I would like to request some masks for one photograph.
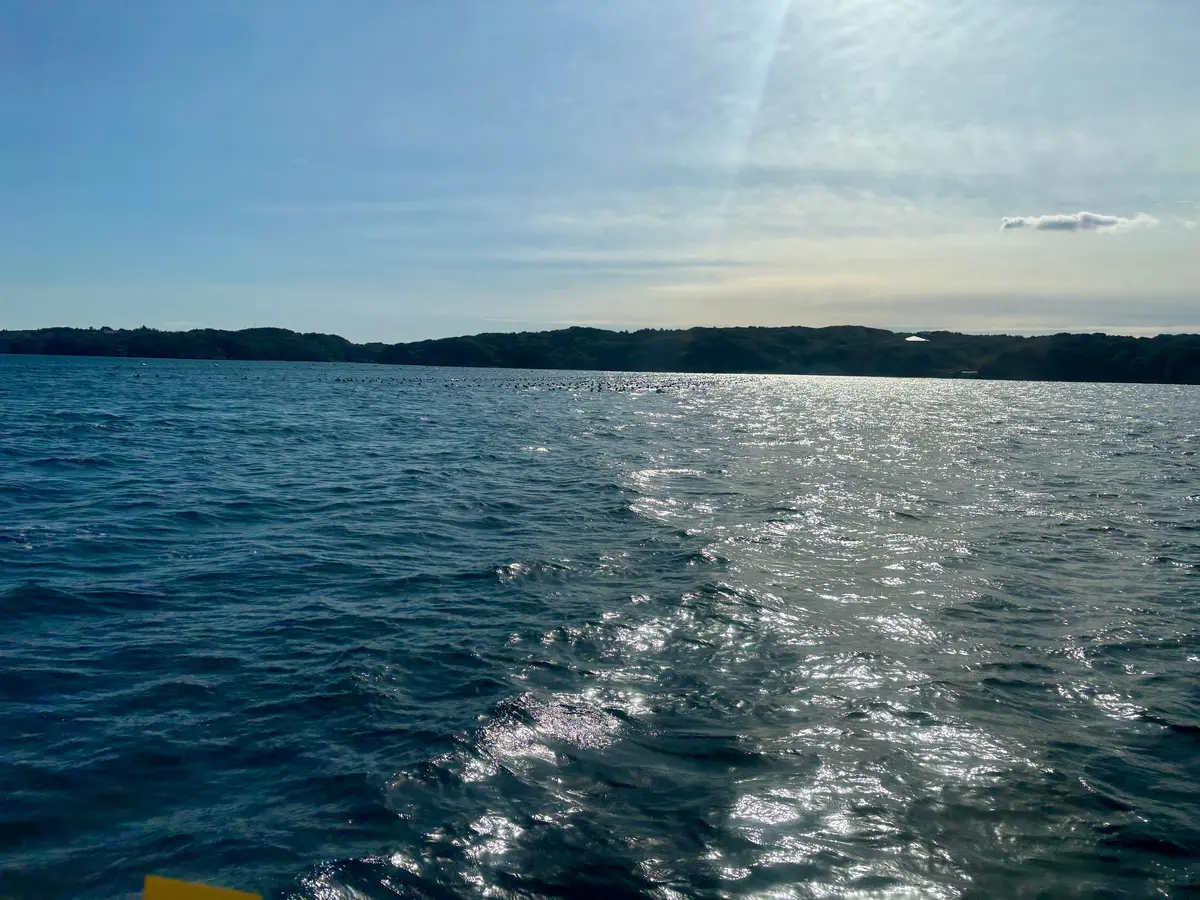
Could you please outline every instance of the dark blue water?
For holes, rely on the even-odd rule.
[[[1200,886],[1200,397],[1195,388],[772,377],[626,376],[285,364],[0,357],[0,897],[133,898],[147,871],[306,900],[418,897],[1096,897],[1181,895]]]

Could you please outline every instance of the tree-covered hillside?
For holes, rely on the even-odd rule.
[[[773,373],[932,377],[974,376],[1001,379],[1181,383],[1200,384],[1200,335],[1166,335],[1144,338],[1091,334],[1063,334],[1031,337],[924,332],[925,342],[908,341],[903,333],[855,326],[819,328],[785,327],[703,328],[622,332],[580,327],[545,332],[491,333],[399,344],[353,344],[340,336],[265,328],[229,331],[205,329],[174,333],[143,328],[133,330],[56,328],[0,332],[0,353],[249,360],[327,361],[417,365],[717,373]]]
[[[161,331],[148,328],[129,329],[93,328],[84,329],[59,327],[24,331],[0,331],[0,353],[12,353],[114,357],[299,361],[375,361],[381,345],[356,345],[339,336],[315,333],[301,334],[278,328],[256,328],[234,331],[199,329],[183,332]]]

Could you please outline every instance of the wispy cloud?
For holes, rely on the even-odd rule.
[[[1002,219],[1001,230],[1028,229],[1048,231],[1115,231],[1120,232],[1143,228],[1153,228],[1159,223],[1156,218],[1145,213],[1137,213],[1133,218],[1082,211],[1074,214],[1053,214],[1049,215],[1006,217]]]
[[[253,214],[267,216],[328,217],[383,216],[415,216],[451,212],[467,212],[476,210],[483,205],[478,199],[469,201],[446,199],[419,199],[414,200],[380,201],[345,201],[298,203],[256,204],[249,206],[246,210]]]

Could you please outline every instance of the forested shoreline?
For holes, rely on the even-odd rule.
[[[670,329],[619,331],[578,327],[540,332],[490,333],[405,343],[353,343],[337,335],[294,332],[284,329],[162,331],[153,329],[63,328],[0,331],[0,353],[189,359],[350,362],[407,365],[664,372],[808,374],[913,377],[973,377],[1018,380],[1091,381],[1200,384],[1200,335],[1184,334],[1139,338],[1098,334],[1061,334],[1037,336],[983,335],[938,331],[919,332],[924,341],[908,341],[909,334],[857,326],[814,328],[795,326]]]

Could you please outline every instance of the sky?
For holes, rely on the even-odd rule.
[[[277,0],[0,0],[0,329],[58,325],[240,328],[263,324],[385,341],[575,325],[626,328],[708,325],[868,325],[906,330],[1200,332],[1200,4],[1189,0]]]

